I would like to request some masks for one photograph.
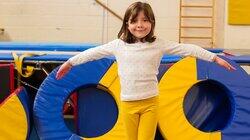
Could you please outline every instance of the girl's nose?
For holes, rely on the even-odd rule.
[[[139,21],[137,24],[137,27],[140,28],[143,26],[142,22]]]

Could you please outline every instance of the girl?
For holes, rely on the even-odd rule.
[[[153,140],[154,138],[157,125],[158,92],[158,83],[157,79],[158,69],[161,59],[164,54],[172,54],[186,56],[192,56],[219,64],[229,70],[233,70],[236,69],[227,62],[214,54],[195,45],[189,44],[180,44],[162,40],[154,36],[155,18],[150,5],[146,3],[136,2],[128,7],[125,14],[122,26],[118,34],[118,38],[104,45],[89,49],[71,58],[60,67],[55,78],[59,79],[63,77],[73,66],[102,58],[107,56],[114,55],[116,58],[118,65],[118,74],[120,78],[121,90],[121,110],[124,120],[124,124],[128,140]]]

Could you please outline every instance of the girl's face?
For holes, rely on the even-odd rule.
[[[137,41],[141,41],[141,39],[148,35],[150,33],[151,29],[151,24],[147,17],[145,16],[143,11],[141,11],[137,14],[139,15],[133,20],[132,21],[131,16],[128,22],[128,29],[133,36],[136,37]]]

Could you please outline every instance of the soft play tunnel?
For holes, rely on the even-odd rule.
[[[160,90],[160,102],[159,125],[162,135],[166,138],[172,140],[210,140],[249,140],[250,136],[250,110],[249,106],[250,92],[250,80],[249,76],[240,66],[229,60],[228,61],[238,69],[235,71],[229,71],[222,67],[221,67],[214,63],[207,62],[193,58],[187,58],[178,62],[165,73],[159,84]]]
[[[108,90],[108,92],[104,92],[102,95],[90,94],[86,94],[85,97],[91,96],[87,102],[91,102],[92,100],[96,100],[99,107],[106,105],[108,110],[103,110],[103,112],[109,112],[115,115],[112,119],[100,116],[98,117],[103,119],[102,123],[109,123],[106,125],[111,125],[111,128],[102,127],[104,128],[100,131],[106,133],[96,138],[99,139],[122,139],[124,136],[124,132],[121,123],[121,118],[119,114],[117,116],[117,109],[119,102],[119,80],[117,76],[117,66],[113,59],[103,59],[91,62],[81,65],[75,67],[64,77],[60,80],[56,80],[55,77],[57,70],[54,70],[45,80],[40,87],[34,103],[34,118],[38,133],[41,140],[67,139],[71,140],[76,139],[83,139],[77,135],[70,132],[64,123],[62,111],[63,104],[64,104],[67,98],[73,91],[81,90],[85,90],[93,91],[92,88],[98,85],[102,85],[102,89]],[[92,130],[88,130],[87,136],[98,136],[98,134],[90,132]],[[109,105],[114,106],[112,102],[114,98],[115,103],[115,107],[110,110]],[[88,120],[99,114],[96,112],[93,117],[82,117]],[[103,104],[103,101],[106,101],[109,100],[111,104]],[[93,111],[88,113],[89,116],[93,115]],[[108,95],[103,95],[110,92],[111,97]],[[93,120],[90,122],[100,122]],[[89,107],[93,104],[87,104]],[[100,129],[99,127],[94,129]],[[91,101],[91,97],[93,97]],[[86,126],[87,128],[90,126]]]
[[[164,138],[171,140],[229,140],[233,139],[242,140],[246,140],[250,138],[249,128],[250,118],[249,108],[250,90],[250,83],[249,76],[236,64],[230,61],[238,70],[230,72],[214,63],[207,62],[191,58],[187,58],[177,63],[168,70],[163,60],[158,75],[160,94],[159,128]],[[41,140],[67,139],[71,140],[76,139],[90,139],[106,140],[107,139],[111,140],[124,139],[124,130],[122,126],[122,119],[119,111],[120,97],[120,88],[116,62],[112,59],[103,59],[91,62],[74,67],[63,79],[59,80],[55,79],[56,70],[53,71],[45,80],[40,87],[34,103],[34,117],[39,136]],[[62,111],[63,105],[70,94],[75,91],[79,91],[80,95],[78,99],[80,104],[78,112],[80,119],[78,117],[78,132],[86,138],[83,138],[69,131],[64,123]],[[99,110],[99,112],[94,111]]]

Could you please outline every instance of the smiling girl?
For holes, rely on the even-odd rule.
[[[161,59],[164,54],[171,54],[185,56],[191,56],[208,61],[217,63],[229,70],[235,70],[229,63],[212,53],[198,46],[191,44],[181,44],[160,39],[154,35],[155,19],[151,6],[149,4],[141,2],[136,2],[131,5],[127,9],[124,17],[122,26],[118,34],[118,38],[108,43],[82,52],[66,61],[59,69],[55,78],[60,79],[68,73],[73,66],[102,58],[111,55],[115,56],[118,66],[118,74],[120,79],[121,91],[121,113],[124,120],[123,122],[126,132],[126,140],[153,140],[155,135],[157,124],[158,96],[158,83],[157,79],[158,69]]]

